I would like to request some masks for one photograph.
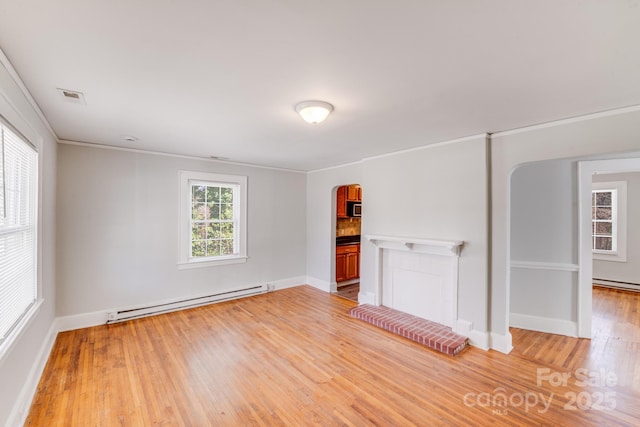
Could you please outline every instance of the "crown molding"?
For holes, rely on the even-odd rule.
[[[18,87],[47,129],[56,141],[60,141],[58,137],[47,119],[37,103],[30,93],[19,75],[2,49],[0,47],[0,62],[5,68]]]

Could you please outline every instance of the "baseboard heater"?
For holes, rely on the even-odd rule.
[[[166,303],[157,304],[148,306],[112,312],[107,313],[107,324],[115,323],[150,316],[156,315],[199,306],[260,294],[270,291],[267,285],[259,285],[245,288],[221,292],[205,296],[192,298]]]
[[[601,286],[629,290],[640,291],[640,284],[627,282],[609,280],[605,279],[592,278],[592,283]]]

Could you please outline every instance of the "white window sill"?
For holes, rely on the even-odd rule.
[[[223,265],[243,263],[247,262],[248,256],[234,256],[232,257],[227,257],[215,259],[195,260],[187,262],[182,262],[178,263],[178,269],[180,270],[209,267]]]
[[[603,261],[618,262],[627,262],[625,255],[618,252],[608,251],[602,251],[594,250],[592,253],[593,260]]]
[[[20,338],[26,329],[39,312],[44,300],[42,298],[38,298],[29,310],[10,334],[0,347],[0,365],[2,364],[5,358],[9,353],[14,345]]]

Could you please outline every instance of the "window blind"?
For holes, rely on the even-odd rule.
[[[1,346],[34,304],[37,296],[36,251],[36,199],[37,153],[30,145],[8,127],[0,122],[0,146],[2,153],[0,157],[0,344]]]

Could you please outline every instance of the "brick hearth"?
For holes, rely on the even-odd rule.
[[[350,315],[355,318],[359,319],[371,324],[424,345],[437,351],[450,355],[457,355],[468,345],[468,338],[455,333],[449,327],[399,311],[383,306],[375,306],[364,304],[350,309]]]

